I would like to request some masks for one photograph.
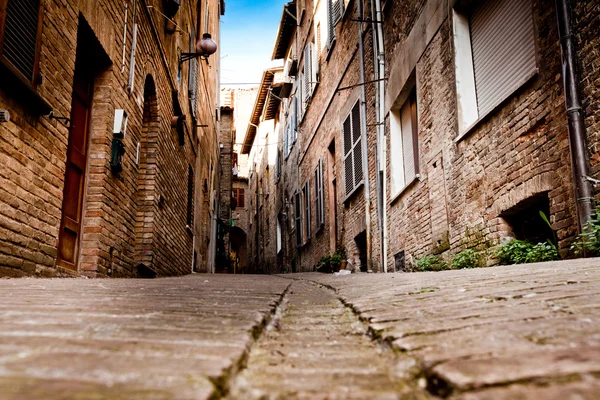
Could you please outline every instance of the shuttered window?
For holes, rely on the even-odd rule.
[[[335,27],[340,20],[343,14],[343,10],[344,4],[343,0],[328,0],[327,5],[327,23],[328,27],[327,32],[327,46],[330,50],[336,38],[335,33]]]
[[[295,218],[296,238],[296,242],[297,246],[301,246],[303,242],[302,227],[302,196],[299,191],[295,193]]]
[[[303,74],[303,101],[304,111],[308,108],[310,102],[318,81],[318,54],[315,45],[310,41],[305,47],[303,53],[303,67],[304,65]]]
[[[188,95],[190,104],[190,108],[193,119],[197,121],[198,115],[198,58],[194,58],[189,61]],[[192,32],[189,37],[190,41],[190,52],[195,52],[195,41],[194,43],[195,32]]]
[[[479,118],[488,113],[520,86],[537,71],[532,5],[530,0],[485,0],[479,2],[472,10],[470,17],[470,27],[473,63]]]
[[[303,191],[304,204],[304,208],[305,216],[304,214],[305,222],[305,226],[306,240],[310,239],[311,235],[311,203],[310,198],[311,194],[310,187],[310,181],[307,181],[304,186]]]
[[[360,101],[357,101],[353,107],[350,113],[343,123],[344,161],[345,191],[347,197],[362,183],[363,179],[362,153],[361,144],[361,140]]]
[[[42,7],[40,0],[0,0],[0,60],[14,72],[22,76],[23,80],[28,83],[31,87],[35,88],[37,84],[37,78],[40,48]]]
[[[390,159],[391,185],[391,191],[392,197],[398,194],[417,177],[419,170],[418,139],[418,125],[417,114],[416,91],[413,89],[402,107],[398,110],[393,110],[390,116],[390,149],[392,156]]]
[[[323,178],[323,161],[321,157],[317,167],[315,170],[315,193],[316,215],[316,221],[317,231],[324,223],[324,201]]]

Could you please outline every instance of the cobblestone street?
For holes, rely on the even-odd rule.
[[[600,290],[599,259],[432,273],[398,274],[356,274],[344,277],[320,274],[296,274],[280,276],[197,275],[153,280],[0,279],[0,399],[142,399],[289,398],[322,399],[427,398],[446,397],[470,399],[596,399],[600,394]]]

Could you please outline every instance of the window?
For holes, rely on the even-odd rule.
[[[295,209],[295,216],[296,238],[296,242],[297,246],[301,246],[303,244],[302,225],[302,195],[298,190],[295,194],[295,199],[294,203]]]
[[[244,188],[233,188],[232,191],[232,196],[236,203],[236,206],[239,207],[244,208],[245,206],[245,197]]]
[[[327,0],[327,23],[328,27],[327,38],[327,45],[328,49],[332,48],[336,38],[335,35],[335,27],[342,17],[343,14],[344,0]]]
[[[277,149],[275,165],[276,172],[275,175],[275,183],[278,183],[280,178],[281,172],[281,153],[279,149]]]
[[[41,0],[0,0],[0,61],[10,70],[30,87],[36,89],[40,51],[42,21],[42,13]]]
[[[321,157],[317,167],[315,170],[315,195],[316,205],[316,228],[317,230],[324,225],[324,201],[323,178],[323,161]]]
[[[188,182],[187,205],[187,210],[186,223],[189,228],[193,228],[194,210],[194,205],[195,183],[195,179],[194,172],[191,166],[188,166]]]
[[[353,107],[350,113],[345,120],[343,124],[344,158],[345,186],[345,193],[348,198],[363,182],[362,150],[361,141],[360,100],[358,100]]]
[[[303,84],[303,105],[305,111],[307,108],[318,83],[319,78],[318,73],[319,64],[318,61],[318,52],[315,46],[312,42],[309,42],[304,49],[303,56],[303,66],[304,64],[303,75],[304,79]]]
[[[303,189],[304,207],[305,226],[306,240],[310,239],[311,235],[311,212],[310,189],[310,181],[307,181],[305,184]]]
[[[284,155],[286,159],[290,152],[292,147],[296,140],[297,134],[297,98],[295,95],[290,101],[288,107],[288,116],[286,128],[284,134]]]
[[[190,60],[188,70],[188,97],[190,105],[190,112],[194,120],[197,120],[198,116],[198,58],[194,58]],[[195,29],[193,29],[189,36],[189,40],[190,52],[195,52]]]
[[[277,254],[279,254],[282,250],[282,217],[281,213],[280,213],[277,218],[277,225],[276,238]]]
[[[393,198],[398,194],[418,176],[419,170],[418,143],[418,126],[417,113],[416,90],[413,88],[403,106],[398,110],[393,110],[390,114],[390,151],[393,156],[390,158],[391,192]]]
[[[458,95],[458,107],[459,129],[461,135],[477,122],[489,113],[537,72],[534,27],[531,0],[484,0],[465,10],[456,8],[453,12],[455,49],[456,84]]]
[[[305,90],[304,75],[303,73],[299,73],[297,81],[296,98],[296,110],[298,119],[298,123],[302,121],[304,114],[305,106],[304,108],[305,102]]]

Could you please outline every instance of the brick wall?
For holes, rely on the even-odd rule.
[[[576,230],[569,149],[560,65],[560,49],[557,36],[554,2],[545,0],[533,1],[539,60],[539,73],[515,92],[463,139],[457,142],[456,90],[454,72],[454,54],[452,38],[452,21],[446,17],[416,63],[416,82],[419,132],[418,137],[421,175],[418,181],[403,192],[398,199],[388,199],[389,215],[389,265],[393,265],[393,255],[404,250],[408,260],[428,254],[441,253],[445,259],[464,248],[472,248],[485,251],[513,234],[501,214],[536,193],[547,192],[550,203],[550,220],[559,240],[559,246],[565,254]],[[386,60],[389,66],[402,51],[403,42],[409,35],[416,19],[404,14],[411,10],[425,9],[419,1],[400,7],[392,4],[385,17],[397,22],[386,26]]]
[[[100,47],[113,64],[96,74],[89,145],[79,264],[77,271],[66,271],[55,266],[63,194],[68,128],[58,121],[32,115],[26,104],[14,100],[0,88],[0,108],[10,109],[12,122],[0,125],[1,140],[0,156],[4,162],[0,172],[3,183],[0,192],[0,275],[81,273],[93,276],[131,276],[136,274],[136,265],[143,261],[159,275],[177,275],[191,272],[193,232],[200,231],[198,220],[191,232],[186,230],[188,166],[192,166],[195,172],[197,190],[205,178],[214,183],[217,174],[206,165],[216,161],[216,66],[201,65],[198,120],[209,125],[199,136],[203,146],[203,160],[197,161],[198,139],[189,114],[187,67],[184,63],[181,82],[176,82],[177,48],[189,48],[188,35],[165,35],[163,17],[145,6],[163,7],[159,1],[138,2],[137,21],[139,25],[134,86],[132,94],[126,90],[132,37],[132,11],[130,6],[124,68],[121,72],[124,3],[114,1],[82,2],[76,7],[61,1],[45,1],[43,20],[40,71],[43,81],[38,92],[52,107],[55,115],[69,116],[79,20],[79,12],[90,27]],[[122,174],[114,176],[109,167],[114,109],[125,108],[129,117]],[[170,127],[173,113],[172,89],[178,89],[183,112],[188,115],[183,147],[179,145],[177,132]],[[180,26],[190,26],[195,19],[195,7],[186,3],[175,17]],[[218,2],[211,1],[211,27],[218,30]],[[196,198],[196,218],[210,211]],[[153,81],[155,95],[145,95],[145,82]],[[205,245],[196,240],[197,251],[208,257]],[[144,121],[144,104],[153,110]],[[136,164],[137,143],[140,142],[140,162]]]

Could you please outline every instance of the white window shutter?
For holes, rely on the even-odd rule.
[[[309,42],[306,46],[304,50],[303,58],[304,66],[304,95],[305,108],[307,107],[309,102],[310,102],[310,98],[312,94],[312,84],[313,86],[312,77],[313,76],[312,69],[312,62],[311,57],[312,59],[311,43]]]
[[[312,70],[311,68],[312,74],[312,89],[314,92],[314,89],[316,85],[319,81],[319,49],[317,45],[311,43],[311,50]]]
[[[358,186],[358,185],[363,179],[364,174],[362,162],[361,128],[360,111],[360,100],[355,105],[352,110],[352,138],[354,149],[353,148],[354,156],[354,187]]]
[[[354,188],[354,177],[352,143],[351,121],[351,117],[349,114],[343,124],[343,133],[344,155],[344,168],[345,190],[346,195],[350,194]]]

